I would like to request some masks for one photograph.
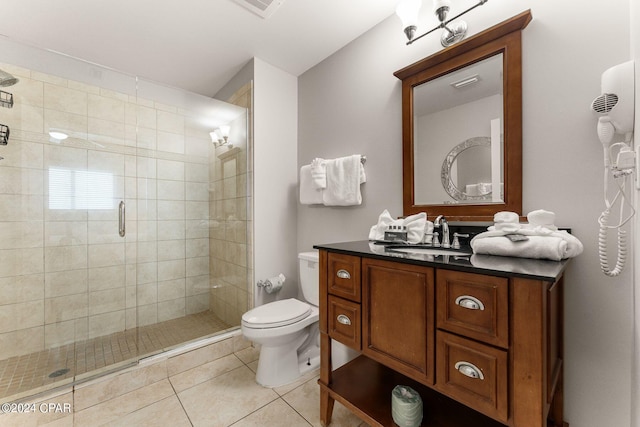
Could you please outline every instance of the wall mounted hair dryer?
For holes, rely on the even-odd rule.
[[[633,206],[627,199],[624,191],[628,176],[631,177],[635,169],[635,152],[631,146],[634,123],[634,109],[635,79],[634,60],[610,68],[602,74],[601,83],[601,94],[592,102],[591,107],[596,113],[600,114],[597,127],[597,133],[604,150],[604,196],[606,208],[599,218],[599,232],[598,245],[601,271],[608,276],[616,276],[620,274],[626,261],[627,249],[626,231],[621,228],[632,218],[635,213]],[[617,230],[618,243],[617,247],[618,253],[615,267],[610,269],[607,254],[607,232],[611,229]],[[613,175],[618,190],[611,202],[607,196],[609,172]],[[620,221],[615,225],[609,225],[609,215],[617,203],[619,206]],[[612,143],[616,134],[624,134],[624,142]],[[617,149],[614,162],[610,161],[613,156],[612,149]]]

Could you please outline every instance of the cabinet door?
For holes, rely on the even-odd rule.
[[[433,384],[434,372],[434,278],[433,269],[424,267],[363,258],[362,263],[362,332],[363,354],[395,370],[426,384]]]

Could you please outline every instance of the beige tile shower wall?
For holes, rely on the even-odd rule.
[[[1,68],[19,77],[21,82],[9,89],[14,96],[14,108],[0,108],[0,122],[11,128],[9,144],[0,149],[0,234],[0,359],[32,352],[80,340],[207,310],[209,299],[209,138],[187,111],[88,85],[1,63]],[[100,189],[85,202],[94,203],[93,208],[55,205],[56,196],[68,201],[68,197],[52,189],[56,180],[90,183],[91,187]],[[118,202],[126,200],[127,235],[122,239],[118,233]],[[71,137],[59,143],[51,142],[47,133],[50,128],[64,129]]]
[[[252,143],[251,135],[252,89],[250,82],[236,92],[227,102],[246,108],[248,112],[246,119],[242,118],[236,125],[246,126],[247,130],[246,141],[230,149],[224,146],[217,148],[211,157],[210,171],[212,196],[209,207],[211,216],[210,255],[211,281],[210,306],[215,313],[226,322],[233,325],[240,325],[242,315],[250,308],[249,304],[253,299],[251,293],[253,278],[253,264],[251,203],[252,201],[250,159]]]

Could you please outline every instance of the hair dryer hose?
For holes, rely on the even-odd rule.
[[[606,275],[612,277],[618,276],[623,269],[626,261],[627,253],[627,232],[617,227],[617,245],[618,253],[615,268],[610,270],[608,261],[607,250],[607,227],[609,212],[607,209],[601,216],[599,220],[600,225],[598,237],[598,249],[600,265],[602,272]]]

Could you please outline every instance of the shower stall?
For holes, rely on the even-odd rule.
[[[252,275],[251,264],[250,166],[251,146],[248,122],[252,85],[239,90],[228,103],[165,86],[70,57],[0,38],[0,69],[18,80],[1,88],[13,102],[0,104],[0,122],[6,129],[6,145],[0,145],[0,365],[0,402],[7,402],[135,364],[141,358],[239,327],[241,315],[250,307]],[[227,144],[213,143],[210,133],[221,126],[231,126]]]

